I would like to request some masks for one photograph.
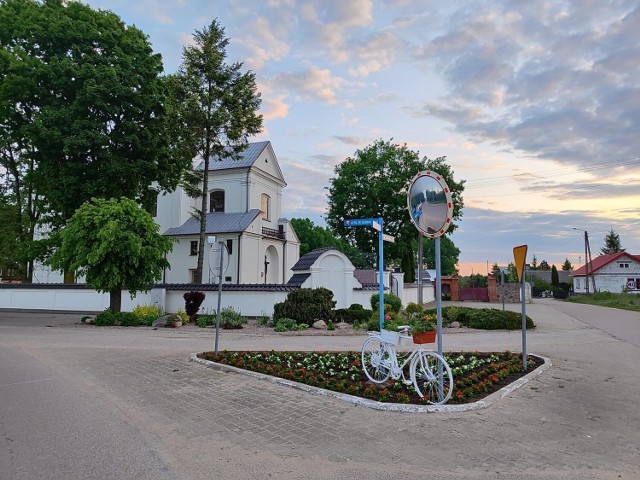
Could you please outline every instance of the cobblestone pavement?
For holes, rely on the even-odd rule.
[[[4,329],[2,339],[7,339],[95,396],[97,405],[104,402],[146,437],[177,478],[272,478],[293,479],[349,478],[554,479],[640,479],[640,409],[636,406],[640,393],[640,349],[588,326],[546,304],[531,308],[531,316],[541,325],[538,332],[529,334],[529,351],[549,357],[554,367],[490,408],[462,413],[413,414],[377,411],[236,374],[217,371],[189,362],[189,352],[210,349],[211,334],[186,334],[142,331],[56,328],[41,334]],[[357,349],[363,338],[262,337],[223,334],[221,348],[302,349]],[[467,332],[448,338],[444,349],[518,349],[520,332]]]

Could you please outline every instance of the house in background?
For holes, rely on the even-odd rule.
[[[592,293],[596,291],[619,293],[623,291],[628,291],[634,293],[640,293],[640,256],[634,255],[624,252],[612,253],[614,254],[601,255],[588,264],[581,267],[570,274],[573,280],[573,289],[574,293],[587,293],[587,282],[589,282],[588,292]],[[593,282],[595,282],[595,290],[593,287]]]
[[[224,243],[229,253],[228,267],[223,276],[223,283],[240,284],[285,284],[293,274],[291,269],[299,259],[299,241],[289,221],[281,217],[282,191],[286,184],[270,141],[250,143],[246,150],[235,159],[211,159],[208,186],[208,210],[206,220],[206,236]],[[166,258],[172,267],[165,272],[164,283],[193,283],[196,270],[200,224],[193,214],[200,207],[201,199],[188,197],[181,187],[174,192],[158,196],[155,220],[159,224],[161,233],[176,240],[173,249]],[[217,283],[213,275],[214,253],[213,244],[207,244],[203,268],[203,283]],[[203,169],[203,162],[195,168]]]

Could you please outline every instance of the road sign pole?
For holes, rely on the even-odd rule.
[[[526,336],[526,313],[525,290],[525,276],[523,273],[522,278],[521,290],[522,304],[522,345],[523,365],[523,369],[526,373],[527,369],[527,359]]]
[[[436,295],[437,317],[437,344],[438,354],[442,356],[442,314],[441,273],[441,242],[440,237],[435,237],[435,251],[436,273]]]
[[[382,331],[384,323],[384,278],[383,243],[383,218],[381,217],[377,219],[377,220],[381,227],[378,233],[379,241],[379,308],[379,317],[380,331]]]
[[[221,314],[220,310],[221,306],[222,283],[224,251],[224,244],[220,241],[220,251],[219,274],[218,283],[219,281],[218,290],[218,301],[217,305],[216,326],[215,343],[214,354],[217,355],[218,351],[219,330]]]

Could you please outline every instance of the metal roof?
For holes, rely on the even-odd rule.
[[[209,171],[242,168],[250,168],[258,159],[261,154],[267,147],[271,143],[268,141],[250,143],[246,149],[235,157],[220,159],[220,156],[210,156]],[[203,170],[203,161],[196,168],[196,170]]]
[[[297,273],[292,276],[287,283],[287,285],[292,286],[300,287],[311,275],[310,273]]]
[[[626,252],[616,252],[618,253],[607,254],[596,257],[592,262],[589,262],[589,274],[591,275],[606,265],[612,262],[626,257],[637,262],[640,262],[640,256],[630,254]],[[575,270],[570,274],[572,277],[585,276],[587,272],[586,265],[584,265]]]
[[[298,262],[293,266],[291,270],[295,271],[300,270],[308,270],[322,254],[330,250],[336,250],[333,248],[330,247],[326,248],[317,249],[307,253],[299,258]]]
[[[253,209],[247,212],[231,213],[215,212],[211,212],[206,215],[206,234],[232,233],[245,231],[258,216],[262,212],[258,209]],[[190,235],[199,235],[200,229],[200,223],[198,219],[191,217],[182,226],[170,228],[163,234],[169,236]]]

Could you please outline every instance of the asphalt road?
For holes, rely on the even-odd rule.
[[[189,353],[213,349],[212,331],[99,328],[74,325],[81,315],[0,311],[0,479],[187,479],[217,478],[344,479],[419,479],[635,479],[640,478],[640,413],[636,402],[640,395],[640,316],[635,313],[543,300],[526,306],[539,328],[527,334],[528,351],[550,358],[554,367],[487,409],[459,413],[412,414],[372,410],[243,376],[215,371],[188,361]],[[359,349],[364,337],[266,336],[223,332],[220,341],[221,349],[336,350]],[[520,332],[483,332],[461,330],[444,336],[444,350],[520,350]]]

